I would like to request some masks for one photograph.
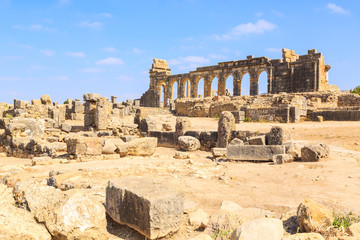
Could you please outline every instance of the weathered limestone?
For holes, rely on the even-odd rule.
[[[197,138],[189,136],[180,136],[178,139],[178,144],[180,149],[184,151],[195,151],[200,149],[200,142]]]
[[[301,160],[305,162],[313,162],[328,158],[330,154],[330,149],[328,146],[328,145],[322,143],[319,143],[315,144],[310,144],[306,145],[302,148],[301,149]]]
[[[129,178],[121,180],[115,180],[109,181],[108,187],[106,189],[106,212],[112,219],[121,224],[124,224],[134,229],[150,239],[155,239],[163,237],[172,232],[176,232],[180,227],[183,221],[184,199],[183,195],[176,192],[171,189],[166,185],[155,182],[152,179],[142,178]]]
[[[305,199],[299,206],[297,211],[297,215],[299,223],[300,228],[302,232],[321,232],[326,231],[326,229],[332,225],[333,221],[333,217],[331,211],[324,206],[315,202],[310,199]]]
[[[273,218],[261,218],[255,220],[249,221],[244,223],[240,226],[233,232],[231,236],[231,240],[258,240],[262,239],[271,240],[281,240],[283,236],[283,224],[281,220]]]
[[[178,117],[176,118],[175,135],[175,144],[178,144],[178,138],[181,136],[185,135],[186,132],[191,130],[191,124],[189,119],[187,118],[182,117]]]
[[[67,145],[67,151],[69,154],[80,155],[101,155],[102,151],[102,142],[100,138],[94,137],[85,137],[75,136],[75,137],[68,139],[66,143]]]
[[[231,131],[235,131],[236,129],[235,123],[235,119],[231,112],[225,111],[223,112],[222,112],[219,118],[218,127],[218,136],[217,147],[220,148],[225,148],[227,145],[229,141],[229,139],[231,135]]]
[[[278,126],[273,126],[270,131],[267,135],[268,143],[268,145],[282,145],[286,142],[287,142],[292,139],[291,138],[290,134],[285,128]]]
[[[226,150],[227,152],[226,148],[213,148],[212,147],[211,152],[214,158],[215,157],[226,157]]]
[[[45,105],[46,105],[50,106],[52,102],[50,96],[48,95],[42,95],[40,99],[42,104]]]
[[[324,240],[326,239],[319,234],[317,233],[297,233],[299,234],[291,235],[287,236],[282,239],[283,240]]]
[[[294,157],[292,155],[288,154],[278,154],[273,156],[273,162],[276,164],[281,164],[286,163],[293,162]]]
[[[231,160],[240,160],[267,161],[272,161],[274,155],[279,154],[285,154],[285,147],[283,146],[269,145],[262,146],[256,145],[228,145],[227,148],[227,158]]]
[[[248,137],[247,140],[250,146],[251,145],[266,145],[266,137],[265,135],[261,135],[261,136]]]
[[[335,86],[328,84],[328,73],[330,66],[325,64],[324,56],[320,53],[317,53],[316,49],[308,50],[308,54],[304,55],[297,55],[291,50],[283,49],[283,59],[277,59],[271,60],[266,57],[259,57],[255,58],[251,56],[244,60],[221,62],[214,66],[200,67],[189,73],[171,75],[171,70],[165,60],[155,59],[150,70],[150,87],[143,95],[140,100],[141,106],[156,107],[160,107],[161,103],[160,98],[163,90],[164,96],[164,103],[165,107],[169,106],[174,94],[173,87],[175,80],[178,85],[178,98],[196,98],[200,96],[198,93],[198,83],[200,79],[204,78],[204,98],[213,96],[212,82],[215,77],[218,79],[217,94],[221,97],[229,95],[237,96],[241,95],[241,86],[243,74],[248,73],[250,77],[250,95],[258,95],[259,91],[259,77],[261,73],[265,71],[268,76],[268,93],[294,92],[339,91],[339,89]],[[226,87],[226,79],[230,74],[233,78],[233,93],[227,94]],[[230,111],[237,111],[241,109],[234,109]],[[191,90],[188,83],[191,83]]]
[[[107,102],[108,102],[106,98],[104,97],[100,97],[102,98],[99,98],[96,104],[95,119],[95,125],[97,130],[106,130],[109,124],[109,111]]]
[[[83,98],[85,102],[84,114],[85,112],[84,119],[84,125],[86,130],[88,130],[92,128],[96,128],[95,121],[96,110],[97,102],[101,95],[93,93],[88,93],[90,94],[85,94],[84,93]]]

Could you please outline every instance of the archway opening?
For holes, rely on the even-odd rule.
[[[268,75],[266,71],[263,71],[259,73],[259,75],[258,80],[259,78],[258,85],[259,93],[257,94],[261,95],[259,94],[264,94],[268,93]]]
[[[202,77],[198,82],[198,95],[195,97],[202,98],[204,97],[204,80]]]
[[[163,83],[160,88],[160,107],[164,107],[165,97],[165,86]]]
[[[250,75],[247,73],[242,76],[241,87],[241,95],[250,95]]]
[[[178,93],[178,84],[176,80],[173,85],[172,92],[172,99],[175,100],[177,99]]]
[[[211,88],[211,96],[217,96],[218,94],[218,78],[216,77],[214,77],[212,81]]]
[[[227,96],[232,96],[234,95],[233,88],[233,76],[231,75],[229,75],[226,80],[226,90],[225,92]]]
[[[191,89],[190,80],[186,80],[186,82],[184,84],[184,91],[183,96],[187,98],[190,98],[191,96]]]

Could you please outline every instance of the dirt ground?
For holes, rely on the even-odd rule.
[[[39,179],[46,180],[49,170],[56,170],[64,173],[77,172],[71,180],[88,184],[92,187],[105,190],[108,181],[113,178],[144,175],[151,176],[157,181],[166,181],[170,184],[175,186],[185,194],[186,199],[197,203],[199,207],[209,214],[216,212],[219,208],[223,200],[230,200],[237,203],[243,207],[257,207],[273,211],[278,215],[294,209],[306,198],[311,198],[316,201],[324,204],[337,212],[352,212],[360,215],[360,122],[328,122],[306,122],[290,124],[268,123],[247,123],[237,124],[237,130],[247,130],[267,132],[274,125],[286,126],[290,130],[293,140],[307,142],[322,142],[330,145],[331,157],[324,161],[312,163],[296,162],[280,165],[274,165],[268,162],[263,163],[243,162],[213,161],[210,152],[197,151],[191,153],[191,159],[173,159],[176,149],[158,147],[154,155],[150,157],[125,157],[121,159],[84,162],[77,162],[66,164],[58,164],[31,167],[31,159],[0,158],[0,175],[10,171],[14,173],[12,181]],[[192,125],[194,130],[217,130],[217,119],[205,118],[191,118]],[[175,117],[170,115],[158,116],[160,122],[175,125]],[[127,121],[131,121],[130,117]]]

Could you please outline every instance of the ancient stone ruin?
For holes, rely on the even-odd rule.
[[[171,75],[171,71],[166,61],[159,59],[155,59],[150,70],[150,84],[149,88],[142,96],[140,102],[141,106],[154,107],[160,107],[162,90],[164,95],[164,107],[168,106],[174,97],[173,85],[176,81],[178,88],[176,98],[198,98],[198,84],[201,79],[204,79],[204,98],[214,96],[212,85],[212,81],[216,76],[218,80],[217,96],[227,96],[226,85],[227,78],[231,75],[233,76],[233,93],[230,95],[237,96],[241,96],[242,79],[247,72],[250,76],[250,96],[258,95],[259,91],[259,75],[265,71],[268,77],[267,84],[267,93],[274,94],[284,92],[289,93],[308,92],[312,92],[332,90],[338,90],[337,87],[328,83],[328,73],[330,66],[325,64],[325,60],[322,53],[317,53],[316,49],[309,50],[307,55],[297,55],[293,50],[283,49],[283,58],[272,60],[266,57],[260,57],[256,58],[249,56],[244,60],[221,62],[214,66],[200,67],[189,73]]]

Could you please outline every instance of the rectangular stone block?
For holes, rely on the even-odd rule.
[[[255,136],[247,138],[247,140],[250,146],[251,145],[266,145],[266,135],[263,135],[259,136]]]
[[[225,157],[227,152],[227,149],[225,148],[212,148],[211,150],[213,157]]]
[[[158,239],[178,230],[182,224],[184,207],[184,196],[172,189],[164,183],[155,182],[154,179],[142,177],[131,177],[126,179],[109,181],[106,191],[106,212],[113,220],[121,224],[126,225],[134,229],[149,239]]]
[[[231,160],[244,160],[265,161],[272,161],[273,157],[273,155],[280,154],[285,154],[285,146],[279,145],[267,145],[263,146],[257,145],[228,145],[227,148],[227,158]]]
[[[149,137],[156,137],[158,140],[158,146],[163,147],[174,147],[175,145],[175,132],[157,131],[149,131]]]
[[[75,137],[67,140],[66,145],[67,143],[67,150],[68,154],[83,155],[101,155],[102,151],[102,142],[101,138],[93,137]]]

